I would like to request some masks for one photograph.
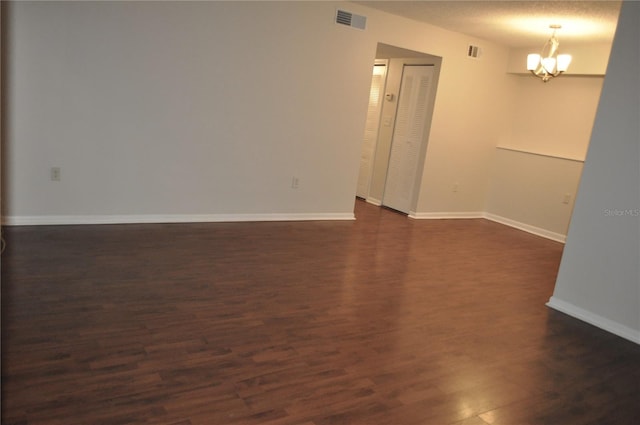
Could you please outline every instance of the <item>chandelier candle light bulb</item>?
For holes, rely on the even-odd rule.
[[[545,83],[551,79],[558,76],[567,70],[571,60],[571,55],[558,53],[559,42],[555,32],[562,27],[559,25],[549,25],[553,32],[550,38],[543,47],[541,54],[537,54],[533,53],[528,55],[527,60],[527,68],[533,75],[542,79]]]

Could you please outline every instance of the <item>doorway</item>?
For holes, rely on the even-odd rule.
[[[429,131],[441,59],[442,58],[379,43],[374,68],[367,123],[361,156],[361,164],[356,195],[375,205],[384,205],[407,214],[415,212],[426,152]],[[384,73],[378,67],[384,65]]]

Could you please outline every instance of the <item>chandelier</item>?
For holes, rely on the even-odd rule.
[[[551,79],[558,76],[567,70],[572,58],[570,54],[559,54],[558,48],[559,42],[555,32],[562,27],[556,24],[549,26],[553,31],[551,36],[548,41],[544,45],[540,54],[533,53],[528,55],[527,60],[527,68],[533,75],[542,79],[545,83]]]

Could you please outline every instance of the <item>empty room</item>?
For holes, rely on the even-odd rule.
[[[638,424],[640,420],[640,215],[639,52],[640,4],[630,1],[414,2],[250,1],[36,2],[1,2],[2,373],[1,422],[10,425],[162,424],[167,425],[332,425]]]

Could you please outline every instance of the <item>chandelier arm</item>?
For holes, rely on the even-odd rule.
[[[562,74],[565,71],[558,71],[555,73],[539,73],[534,70],[530,70],[531,74],[536,77],[541,78],[543,82],[546,82],[553,78],[554,78]]]

